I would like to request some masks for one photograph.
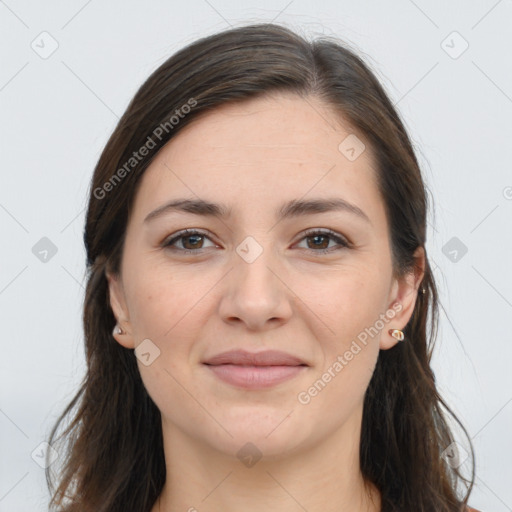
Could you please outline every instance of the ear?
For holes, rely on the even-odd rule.
[[[423,279],[425,271],[425,249],[420,245],[416,250],[413,256],[415,260],[415,267],[411,272],[398,279],[394,279],[390,295],[390,301],[388,306],[388,310],[395,311],[395,315],[386,325],[382,333],[380,344],[380,350],[386,350],[393,347],[398,343],[401,343],[388,333],[389,329],[396,329],[403,330],[409,321],[413,313],[418,293],[419,286]],[[407,343],[407,338],[403,342]]]
[[[126,348],[133,349],[135,348],[134,341],[132,335],[132,327],[130,322],[128,309],[126,303],[124,291],[120,277],[107,271],[106,276],[108,283],[110,305],[119,326],[120,326],[124,334],[113,333],[113,336],[117,342]]]

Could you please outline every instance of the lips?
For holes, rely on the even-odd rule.
[[[207,360],[203,363],[212,373],[215,377],[232,386],[249,390],[259,390],[272,387],[289,380],[303,373],[308,365],[298,357],[279,351],[267,351],[256,353],[252,353],[242,350],[236,350],[219,354]]]
[[[252,353],[242,350],[235,350],[219,354],[205,361],[204,364],[216,366],[229,364],[233,365],[244,366],[307,366],[307,364],[299,358],[290,354],[280,351],[269,350],[257,353]]]

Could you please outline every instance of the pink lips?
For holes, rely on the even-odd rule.
[[[247,389],[258,389],[270,387],[296,376],[306,368],[307,364],[295,356],[279,351],[268,351],[253,353],[241,350],[236,350],[219,354],[203,362],[218,378],[227,383]]]

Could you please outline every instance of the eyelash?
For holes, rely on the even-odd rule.
[[[351,247],[351,245],[347,240],[331,230],[324,230],[312,229],[305,232],[304,235],[299,242],[306,238],[320,235],[321,236],[327,236],[338,243],[339,247],[318,250],[314,249],[305,249],[310,252],[324,254]],[[203,237],[209,238],[208,234],[200,231],[187,229],[180,232],[175,236],[163,242],[162,247],[177,251],[183,254],[200,254],[204,249],[191,250],[185,249],[179,249],[173,246],[174,243],[180,239],[195,235],[199,235]]]

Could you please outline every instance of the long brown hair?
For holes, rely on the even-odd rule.
[[[265,23],[234,28],[200,39],[177,52],[148,77],[131,101],[100,156],[92,179],[84,235],[87,258],[87,285],[84,301],[83,320],[87,371],[79,390],[53,426],[48,440],[63,457],[56,487],[49,466],[45,472],[52,499],[49,506],[63,512],[149,512],[161,491],[166,477],[160,412],[147,393],[138,371],[134,352],[119,345],[112,336],[115,319],[109,301],[106,271],[119,272],[126,226],[141,176],[163,145],[200,114],[224,104],[282,91],[294,93],[303,98],[317,97],[368,139],[378,164],[378,183],[388,218],[395,276],[414,270],[413,252],[426,243],[427,191],[408,135],[398,114],[373,72],[356,53],[338,39],[324,36],[310,41],[284,26]],[[438,293],[427,255],[422,294],[418,294],[413,314],[404,331],[407,341],[381,352],[365,395],[360,450],[361,470],[366,481],[374,483],[382,494],[382,511],[461,512],[474,484],[474,451],[467,431],[439,395],[430,363],[437,334],[438,312]],[[447,463],[441,453],[455,440],[442,408],[452,416],[467,436],[471,450],[471,479],[467,481],[457,468]],[[459,483],[467,490],[461,497]]]

